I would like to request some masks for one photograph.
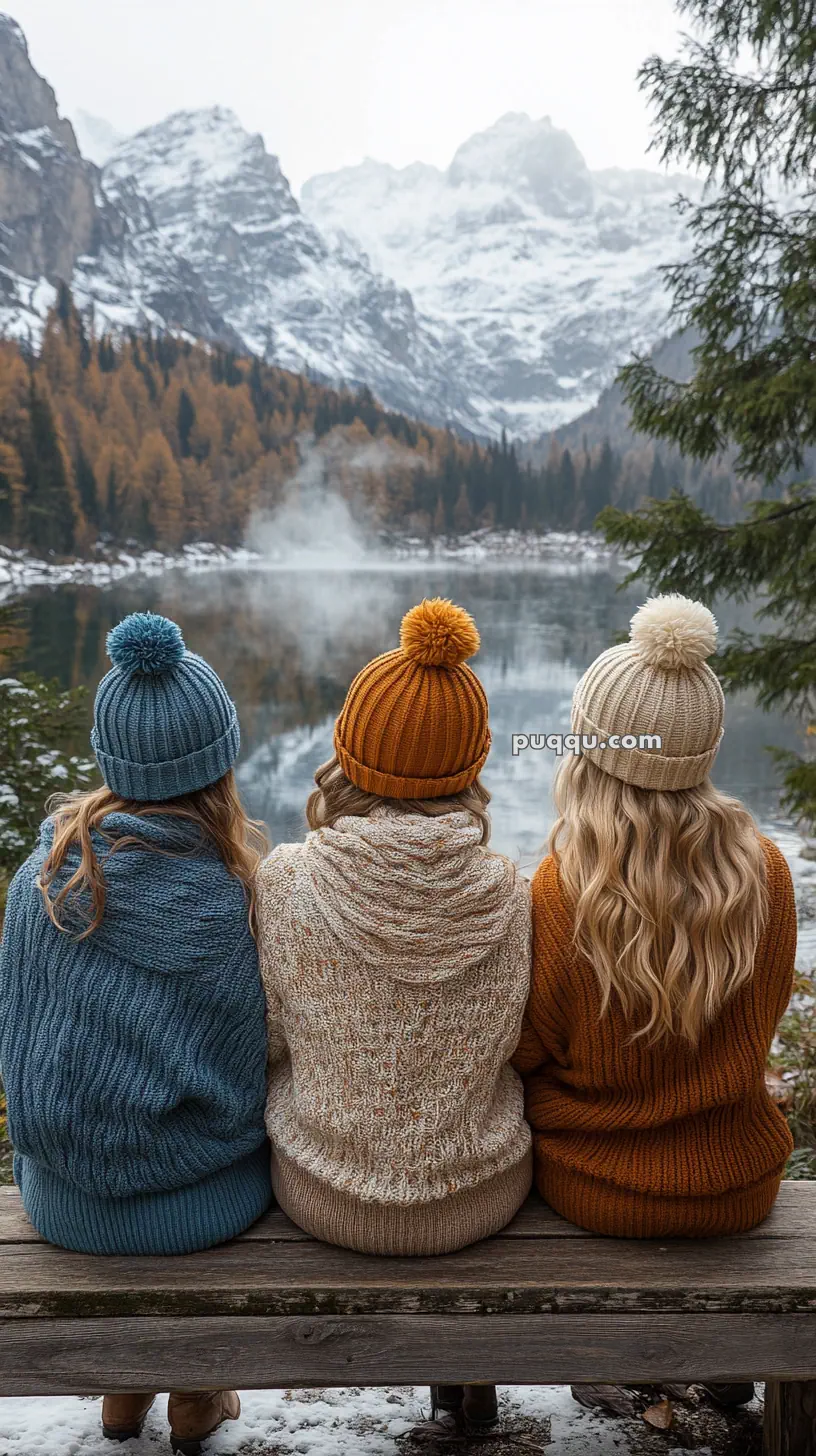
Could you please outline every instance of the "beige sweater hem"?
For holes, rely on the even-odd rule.
[[[399,1256],[427,1256],[453,1252],[498,1232],[511,1220],[528,1195],[532,1182],[532,1151],[512,1167],[471,1188],[463,1189],[442,1199],[412,1204],[390,1204],[362,1201],[300,1168],[293,1160],[272,1149],[272,1184],[277,1199],[286,1214],[300,1227],[320,1240],[362,1253]]]

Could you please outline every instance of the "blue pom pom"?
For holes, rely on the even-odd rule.
[[[186,649],[181,631],[177,624],[161,615],[147,612],[130,614],[109,632],[107,639],[107,651],[114,665],[129,674],[162,674],[172,669],[183,659]]]

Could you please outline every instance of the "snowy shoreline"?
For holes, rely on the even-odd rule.
[[[257,554],[246,549],[221,547],[208,543],[195,543],[174,554],[165,554],[158,551],[135,551],[99,552],[95,557],[56,561],[38,559],[26,551],[14,550],[0,545],[0,604],[20,596],[36,586],[58,587],[65,584],[85,583],[103,587],[133,575],[156,576],[174,568],[196,572],[246,566],[261,560]]]
[[[365,570],[367,566],[404,565],[414,562],[463,563],[570,563],[576,565],[601,564],[619,558],[596,535],[554,531],[543,536],[533,532],[480,530],[458,538],[439,538],[429,543],[417,537],[386,534],[346,558],[327,549],[260,551],[245,547],[226,547],[207,542],[192,543],[171,554],[153,550],[112,550],[100,546],[94,556],[63,561],[39,559],[28,552],[0,545],[0,605],[40,586],[57,587],[68,584],[89,584],[103,588],[131,576],[154,577],[175,569],[194,574],[221,570],[277,568],[306,569],[322,568]]]

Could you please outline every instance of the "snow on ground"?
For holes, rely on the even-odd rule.
[[[242,1392],[243,1414],[214,1435],[206,1447],[208,1456],[398,1456],[432,1453],[432,1449],[401,1438],[428,1412],[428,1388],[380,1388]],[[544,1451],[550,1456],[679,1456],[680,1450],[711,1456],[751,1456],[757,1439],[759,1404],[755,1403],[750,1413],[728,1421],[706,1408],[681,1413],[682,1423],[675,1433],[651,1430],[640,1422],[606,1419],[585,1411],[572,1400],[568,1387],[501,1387],[502,1417],[509,1439],[452,1448],[466,1456],[478,1451],[499,1456]],[[111,1456],[112,1446],[101,1434],[99,1399],[61,1397],[0,1399],[0,1456]],[[169,1450],[165,1397],[158,1398],[140,1439],[121,1446],[123,1456],[154,1456]]]

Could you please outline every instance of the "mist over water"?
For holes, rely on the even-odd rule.
[[[282,503],[272,511],[256,514],[249,523],[245,544],[260,555],[266,565],[297,572],[321,570],[333,566],[346,569],[363,561],[371,543],[363,526],[354,520],[348,502],[329,487],[324,457],[318,449],[308,448],[303,455],[298,470],[286,486]]]
[[[389,467],[416,470],[421,462],[417,455],[387,440],[368,440],[357,445],[341,437],[329,437],[317,444],[307,435],[298,440],[300,464],[286,484],[282,501],[274,510],[255,513],[246,532],[246,546],[259,554],[266,568],[298,572],[311,572],[336,569],[346,571],[366,565],[386,564],[376,532],[372,504],[366,499],[365,482],[378,480]],[[346,493],[338,485],[342,476]]]

